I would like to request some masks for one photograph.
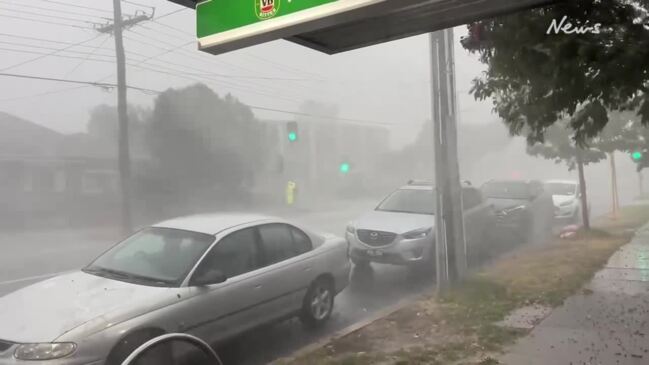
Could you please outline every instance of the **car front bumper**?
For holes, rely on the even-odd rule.
[[[555,206],[554,212],[554,216],[556,220],[568,219],[572,218],[575,216],[577,209],[577,205],[571,205],[567,206]]]
[[[433,250],[433,244],[432,233],[426,237],[417,239],[405,239],[397,235],[393,242],[384,246],[375,247],[364,243],[354,234],[347,232],[346,238],[350,246],[350,256],[352,259],[385,264],[400,265],[410,265],[430,259]]]

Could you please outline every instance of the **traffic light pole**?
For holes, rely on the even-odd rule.
[[[454,40],[452,28],[430,34],[431,45],[432,117],[434,137],[435,185],[436,202],[435,227],[437,287],[438,292],[443,292],[462,276],[466,270],[466,248],[462,210],[462,201],[457,146],[456,111],[454,65],[453,44]]]

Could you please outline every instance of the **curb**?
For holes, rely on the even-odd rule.
[[[384,318],[426,296],[422,294],[416,294],[401,300],[395,304],[378,311],[364,320],[354,323],[327,336],[311,344],[305,346],[295,351],[289,355],[268,363],[268,365],[273,365],[285,361],[294,360],[299,357],[315,351],[326,346],[331,342],[349,335],[362,329],[379,320]]]

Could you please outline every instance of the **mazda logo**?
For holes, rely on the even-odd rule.
[[[377,232],[374,232],[370,233],[370,237],[373,241],[374,240],[378,239],[379,234]]]

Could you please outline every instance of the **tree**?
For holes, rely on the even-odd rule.
[[[247,191],[253,182],[255,171],[264,161],[264,147],[260,137],[259,123],[249,108],[230,95],[221,98],[204,84],[198,84],[181,89],[169,89],[158,96],[147,128],[147,142],[155,164],[155,180],[159,187],[171,194],[189,194],[197,197],[209,194],[212,200],[241,197],[243,191]]]
[[[91,109],[90,113],[90,117],[87,124],[87,130],[88,134],[96,138],[102,139],[111,142],[117,143],[118,135],[118,114],[117,107],[104,104],[100,104]],[[142,134],[144,122],[148,117],[149,111],[139,106],[129,105],[128,110],[129,129],[131,144],[139,140]]]
[[[609,111],[635,110],[643,127],[649,123],[649,95],[647,87],[649,82],[649,22],[647,0],[586,0],[556,3],[550,6],[520,12],[469,25],[470,36],[462,42],[466,49],[479,53],[481,61],[489,66],[483,77],[475,79],[472,91],[476,99],[491,98],[496,112],[504,121],[513,135],[527,134],[528,143],[542,142],[547,129],[561,119],[563,127],[574,131],[574,140],[581,145],[601,132],[609,121]],[[554,21],[557,25],[561,23],[570,34],[550,28]]]

